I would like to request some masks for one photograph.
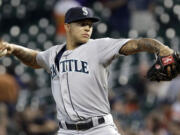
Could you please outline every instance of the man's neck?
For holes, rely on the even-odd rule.
[[[73,50],[83,44],[73,43],[68,43],[67,41],[66,48],[68,50]]]
[[[69,50],[73,50],[78,46],[74,46],[67,43],[66,47],[67,45],[66,49]]]

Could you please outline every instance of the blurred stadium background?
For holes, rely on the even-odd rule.
[[[115,38],[136,38],[145,37],[154,38],[160,41],[174,49],[179,51],[180,39],[180,0],[58,0],[0,0],[0,37],[5,41],[21,45],[32,49],[41,50],[45,50],[54,45],[63,43],[65,39],[65,35],[63,27],[63,17],[68,8],[79,5],[86,6],[92,8],[95,14],[102,19],[100,23],[95,24],[94,32],[92,38],[110,37]],[[153,54],[141,53],[139,54],[125,57],[121,57],[113,62],[111,67],[110,82],[110,89],[109,99],[113,115],[119,130],[122,134],[131,135],[180,135],[180,78],[178,77],[170,82],[164,82],[158,83],[150,82],[144,77],[147,70],[154,60]],[[56,117],[56,111],[54,101],[51,95],[50,84],[50,77],[43,69],[35,70],[29,68],[18,61],[14,56],[0,58],[0,135],[54,135],[58,128]]]

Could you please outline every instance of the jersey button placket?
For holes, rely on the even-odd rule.
[[[62,73],[61,84],[62,96],[62,100],[63,98],[65,108],[67,111],[67,112],[72,120],[76,120],[76,114],[73,109],[72,106],[71,101],[70,97],[71,98],[69,94],[70,94],[69,91],[68,76],[67,67],[67,63],[65,63],[65,68],[66,72]],[[65,55],[65,60],[67,60],[67,55]]]
[[[68,106],[67,108],[67,103],[68,99],[67,101],[68,95],[68,93],[66,81],[66,76],[65,71],[64,73],[62,69],[64,68],[60,65],[59,64],[60,68],[59,77],[60,75],[59,79],[60,81],[61,93],[63,102],[64,110],[68,115],[71,119],[68,109],[67,111]],[[63,56],[62,55],[61,62],[65,60],[65,57]]]

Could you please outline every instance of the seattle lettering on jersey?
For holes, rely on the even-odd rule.
[[[73,59],[69,59],[71,60],[65,60],[60,62],[59,65],[60,69],[60,73],[71,72],[79,72],[89,74],[88,68],[88,64],[87,62]],[[51,71],[51,76],[52,80],[57,74],[57,71],[55,67],[55,64],[53,64],[50,69]]]

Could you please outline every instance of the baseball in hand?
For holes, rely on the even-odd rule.
[[[7,53],[7,49],[6,49],[2,51],[0,51],[0,57],[5,56]]]

